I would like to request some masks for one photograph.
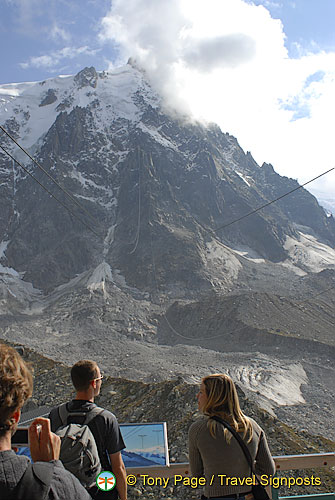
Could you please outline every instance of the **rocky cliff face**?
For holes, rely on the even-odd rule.
[[[2,265],[24,275],[24,281],[47,293],[78,275],[103,263],[124,277],[127,285],[152,294],[161,291],[187,295],[210,289],[221,272],[220,286],[227,289],[238,277],[238,269],[243,267],[240,256],[232,251],[246,248],[261,258],[274,262],[282,262],[290,258],[290,250],[284,245],[288,238],[299,241],[300,232],[308,232],[327,245],[335,244],[335,223],[333,217],[327,217],[313,196],[303,189],[238,223],[214,232],[218,228],[297,186],[296,181],[278,176],[270,165],[257,166],[250,153],[244,154],[235,139],[214,126],[205,127],[163,114],[158,96],[154,94],[138,69],[129,65],[110,74],[97,72],[92,68],[86,68],[74,77],[58,78],[35,84],[20,84],[18,97],[3,97],[0,122],[22,144],[28,148],[51,175],[78,200],[87,212],[79,209],[2,134],[2,139],[6,146],[52,192],[75,213],[95,229],[99,236],[94,235],[46,193],[4,154],[0,154],[2,216],[0,221],[3,251],[1,255]],[[221,242],[225,245],[224,267],[218,270],[210,263],[212,250]]]
[[[300,429],[333,437],[334,404],[333,331],[334,322],[335,222],[304,188],[233,225],[225,225],[297,187],[296,181],[278,175],[270,164],[259,165],[241,149],[236,139],[213,125],[207,126],[165,113],[159,96],[155,95],[141,71],[129,64],[108,74],[88,67],[73,77],[56,78],[42,82],[1,86],[0,123],[82,206],[75,204],[1,132],[1,145],[10,152],[70,210],[71,214],[0,150],[0,339],[20,342],[69,365],[81,358],[95,358],[113,378],[109,386],[119,392],[112,404],[122,419],[167,419],[171,424],[172,457],[183,461],[186,449],[180,438],[195,414],[190,405],[196,389],[185,381],[194,383],[210,372],[228,371],[252,399],[272,414],[265,424],[272,435],[277,416],[295,427],[294,443],[274,450],[279,453],[317,451],[318,438],[308,439]],[[57,384],[51,360],[37,379],[38,404],[62,401],[66,383]],[[288,429],[282,426],[272,443],[282,443]],[[108,391],[103,393],[102,405],[110,405]],[[182,493],[171,491],[172,498],[184,498]],[[54,389],[42,386],[47,377]],[[120,378],[136,379],[136,384]]]
[[[91,356],[106,360],[112,356],[116,364],[114,375],[131,373],[134,378],[165,377],[174,373],[187,377],[198,372],[199,363],[206,374],[214,352],[260,352],[271,357],[276,346],[276,371],[282,362],[280,355],[301,357],[302,348],[317,356],[321,367],[331,354],[334,304],[335,222],[318,204],[314,197],[303,189],[230,226],[232,221],[297,187],[296,181],[278,175],[270,164],[257,165],[250,154],[241,149],[236,139],[214,125],[206,126],[166,112],[140,70],[129,64],[110,73],[97,73],[94,68],[86,68],[75,76],[1,87],[0,123],[78,202],[71,200],[1,131],[1,144],[59,199],[54,199],[4,153],[0,151],[0,337],[34,345],[43,352],[71,362],[76,358]],[[215,370],[224,369],[226,361],[220,361]],[[202,357],[194,359],[197,345]],[[71,209],[70,214],[59,202]],[[322,371],[327,386],[327,374]]]

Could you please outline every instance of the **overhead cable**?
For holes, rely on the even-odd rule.
[[[48,176],[51,181],[60,189],[64,192],[67,197],[89,216],[92,221],[99,224],[99,221],[89,213],[89,212],[84,206],[80,204],[78,200],[72,196],[70,192],[69,192],[58,183],[44,167],[31,156],[29,152],[18,143],[13,136],[6,131],[3,126],[0,125],[0,129],[23,151],[35,164],[39,169],[43,171],[44,174]]]
[[[299,303],[304,303],[309,302],[319,296],[325,293],[334,289],[335,289],[335,285],[327,289],[323,290],[320,292],[307,299],[300,301],[297,302]]]
[[[300,189],[308,184],[325,175],[331,171],[334,170],[335,167],[334,167],[330,169],[317,176],[301,185],[293,189],[286,193],[254,210],[232,221],[217,228],[211,231],[216,232],[229,226],[230,226],[235,223],[240,221],[245,218],[251,215],[276,202],[294,192]]]
[[[129,253],[129,255],[133,254],[136,250],[139,242],[140,233],[141,215],[141,161],[140,157],[139,148],[138,147],[137,155],[138,177],[138,213],[137,230],[134,242],[134,246],[132,250]]]
[[[162,315],[168,327],[177,337],[194,342],[213,340],[221,338],[249,328],[253,328],[252,325],[246,325],[240,326],[231,331],[222,333],[207,337],[206,336],[198,337],[189,337],[177,331],[170,322],[165,310]],[[153,247],[152,229],[152,225],[149,223],[150,233],[150,240],[152,263],[153,277],[157,295],[159,296],[158,282],[157,277],[156,266]],[[273,203],[311,182],[334,169],[334,167],[320,175],[280,197],[267,204]],[[316,297],[333,289],[335,287],[331,287],[316,294],[312,298],[306,299],[309,301]],[[214,231],[204,226],[192,216],[193,219],[205,230],[213,234]],[[149,199],[152,200],[151,191],[151,185],[148,181],[149,193]],[[226,248],[228,248],[219,240],[216,241]],[[152,212],[152,207],[150,202],[150,207],[149,214]],[[159,298],[160,305],[162,306],[162,299]],[[256,210],[257,211],[266,206],[266,205]],[[300,301],[296,304],[306,301]],[[149,216],[149,222],[151,217]]]
[[[94,230],[94,229],[79,217],[67,206],[45,187],[31,172],[10,154],[4,147],[0,145],[0,148],[15,162],[36,182],[54,199],[60,204],[74,217],[84,225],[93,233],[98,237],[101,238],[103,237]]]

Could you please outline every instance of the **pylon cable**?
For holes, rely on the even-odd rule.
[[[286,193],[254,210],[228,223],[218,227],[218,228],[212,230],[210,231],[216,232],[229,226],[230,226],[235,223],[240,221],[245,218],[251,215],[276,202],[290,194],[300,189],[310,183],[325,175],[335,169],[335,167],[334,167],[330,169],[317,176],[310,180]]]
[[[140,159],[139,150],[138,152],[138,213],[137,230],[134,242],[134,246],[132,250],[129,253],[129,255],[133,254],[136,250],[139,242],[140,233],[141,215],[141,173],[140,169],[141,169]]]
[[[35,181],[54,199],[60,204],[74,217],[84,225],[93,233],[97,236],[97,237],[102,238],[102,236],[98,234],[95,230],[73,212],[60,200],[52,193],[25,167],[17,160],[1,145],[0,144],[0,148],[14,161]]]
[[[166,312],[163,312],[163,316],[168,326],[173,333],[178,337],[186,340],[197,341],[203,341],[212,340],[236,333],[248,328],[252,328],[252,325],[244,325],[237,328],[229,332],[225,332],[220,334],[208,337],[188,337],[178,332],[171,324],[167,317]],[[153,248],[153,244],[151,222],[149,218],[151,254],[152,258],[153,277],[157,295],[158,295],[158,285],[155,260]],[[295,191],[300,188],[325,174],[334,169],[333,168],[323,173],[311,180],[280,197],[276,200],[274,200],[268,204],[272,203],[285,196]],[[218,240],[213,234],[212,230],[204,226],[192,216],[196,223],[197,223],[204,229],[209,232],[215,237],[216,241],[226,248],[228,247]],[[310,300],[320,295],[329,291],[335,287],[332,287],[319,293],[306,300]],[[152,212],[151,197],[151,186],[149,181],[150,206]],[[297,304],[301,303],[299,301]]]
[[[308,302],[325,293],[334,289],[335,289],[335,285],[318,293],[313,295],[313,296],[304,300],[296,302],[299,304]]]
[[[45,168],[30,155],[29,152],[18,143],[13,136],[6,131],[3,126],[0,125],[0,129],[23,151],[35,164],[39,169],[43,171],[56,186],[64,192],[69,199],[88,215],[93,222],[100,224],[98,220],[90,214],[88,210],[84,206],[80,204],[78,200],[72,196],[69,192],[58,183]]]

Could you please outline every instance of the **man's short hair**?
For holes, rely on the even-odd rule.
[[[14,411],[22,408],[26,400],[32,395],[33,385],[33,379],[31,371],[29,367],[14,348],[4,344],[0,344],[0,438],[14,425],[10,418]]]
[[[82,360],[73,365],[71,372],[71,376],[72,382],[74,386],[77,391],[84,391],[88,389],[91,381],[95,379],[98,375],[98,366],[96,362],[91,360]]]

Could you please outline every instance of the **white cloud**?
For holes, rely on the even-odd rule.
[[[42,67],[49,68],[54,66],[55,65],[55,61],[53,60],[52,56],[46,55],[42,55],[44,56],[32,57],[30,58],[29,62],[20,63],[21,68],[26,69],[30,68],[31,67],[35,67],[37,68]]]
[[[307,53],[301,49],[296,58],[289,58],[285,45],[285,35],[281,21],[272,17],[264,5],[257,6],[244,0],[137,0],[114,0],[109,13],[102,20],[100,38],[102,42],[111,41],[119,46],[119,63],[132,57],[145,68],[153,84],[169,105],[192,112],[194,117],[217,122],[223,130],[235,135],[243,148],[251,151],[258,163],[271,162],[278,172],[303,182],[333,166],[333,131],[335,127],[335,53],[324,53],[313,46],[313,52]],[[335,173],[320,181],[319,186],[335,192]]]
[[[50,34],[50,38],[57,41],[59,39],[65,42],[68,42],[71,38],[70,34],[65,31],[65,30],[61,28],[55,23],[54,24],[51,29]]]
[[[59,63],[65,59],[73,59],[83,54],[88,55],[94,55],[101,49],[91,49],[87,46],[83,46],[81,47],[65,47],[57,51],[52,52],[49,54],[40,56],[32,57],[26,62],[20,63],[21,68],[25,69],[33,67],[38,68],[42,67],[51,69],[57,67]]]
[[[241,33],[237,33],[213,38],[213,39],[199,41],[195,40],[190,41],[189,45],[189,49],[185,51],[182,59],[189,68],[196,69],[200,71],[209,71],[213,70],[219,66],[224,67],[235,67],[244,62],[248,61],[254,56],[255,50],[255,41],[250,37]]]
[[[269,0],[260,0],[259,4],[260,3],[262,3],[265,7],[270,8],[274,8],[278,9],[282,7],[283,5],[283,3],[281,2]],[[252,2],[252,0],[249,0],[249,2]]]

